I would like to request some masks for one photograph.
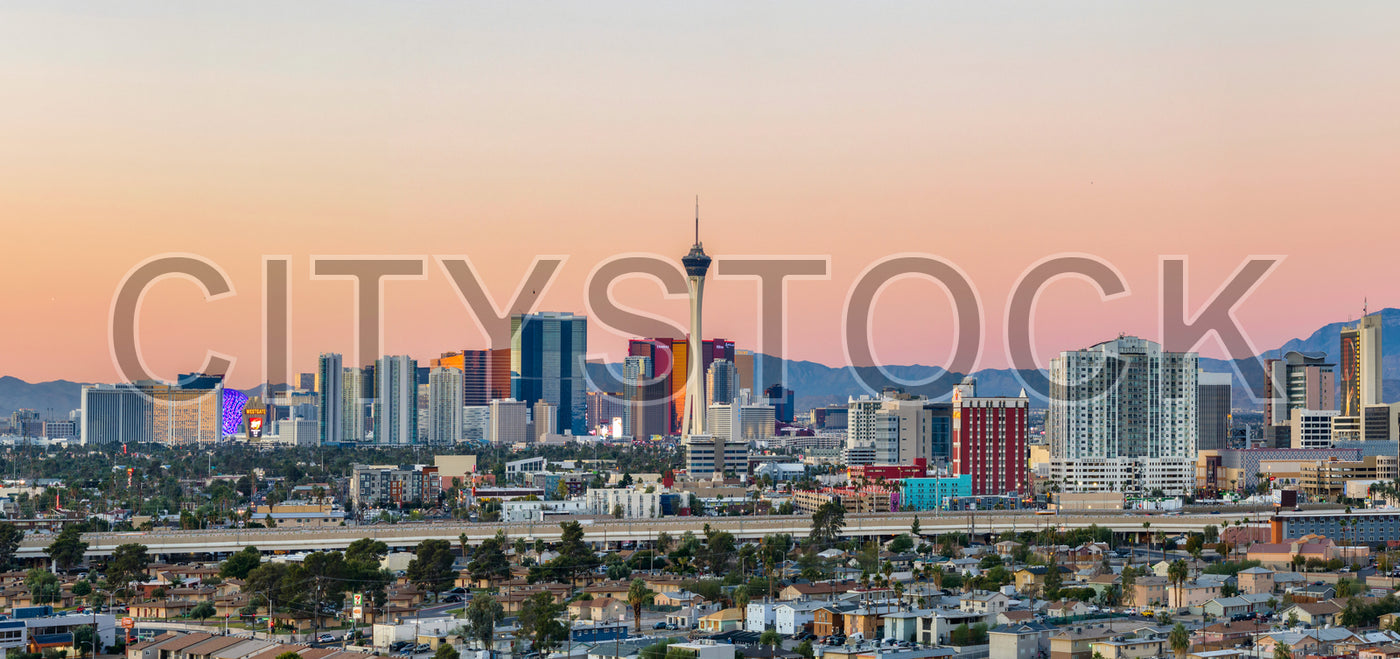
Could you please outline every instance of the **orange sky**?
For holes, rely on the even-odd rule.
[[[830,254],[831,280],[791,284],[789,358],[841,362],[841,307],[854,277],[877,258],[906,251],[940,254],[969,272],[982,298],[986,320],[980,368],[1005,366],[1001,321],[1010,286],[1031,262],[1057,252],[1089,252],[1111,260],[1127,277],[1133,296],[1105,304],[1084,283],[1059,283],[1041,298],[1036,338],[1041,357],[1126,332],[1156,337],[1158,254],[1189,255],[1194,299],[1201,300],[1250,253],[1288,257],[1239,312],[1251,337],[1262,349],[1358,313],[1365,296],[1373,308],[1396,305],[1400,151],[1400,6],[1384,3],[1327,7],[1283,4],[849,4],[804,3],[503,4],[473,8],[433,3],[255,3],[224,7],[93,3],[81,10],[7,2],[0,19],[0,214],[5,228],[0,270],[0,373],[31,379],[113,379],[106,319],[116,285],[129,268],[156,253],[193,252],[215,260],[233,279],[238,295],[206,304],[191,284],[165,281],[147,295],[142,321],[145,358],[164,377],[199,366],[207,349],[235,355],[234,384],[247,387],[260,380],[260,265],[263,254],[293,255],[295,369],[310,370],[317,352],[351,350],[351,284],[309,279],[310,254],[469,254],[500,302],[511,293],[536,253],[570,257],[542,307],[582,312],[583,280],[599,260],[625,252],[682,255],[689,245],[692,195],[701,194],[705,246],[713,254]],[[442,272],[429,262],[427,279],[387,285],[385,350],[425,359],[447,350],[483,342]],[[947,299],[930,282],[902,281],[886,290],[876,316],[877,355],[891,363],[946,363],[952,335]],[[705,334],[754,343],[754,283],[712,282]],[[635,280],[617,288],[626,303],[683,320],[684,304],[660,301],[657,287]],[[616,358],[623,339],[594,328],[591,350]]]

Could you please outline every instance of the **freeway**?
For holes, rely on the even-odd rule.
[[[447,521],[320,528],[180,530],[84,534],[89,558],[110,555],[116,546],[131,543],[145,544],[152,555],[182,555],[230,553],[252,544],[265,552],[296,552],[320,550],[342,550],[359,538],[372,537],[394,548],[410,548],[429,538],[457,542],[463,533],[472,545],[503,531],[510,537],[558,541],[561,533],[558,521],[540,522],[482,523]],[[947,532],[1017,532],[1050,528],[1069,530],[1095,525],[1124,533],[1142,533],[1147,522],[1151,531],[1179,532],[1198,531],[1211,524],[1221,526],[1243,519],[1254,525],[1268,521],[1271,511],[1230,511],[1219,514],[1146,514],[1136,511],[1104,511],[1042,515],[1027,511],[924,512],[848,513],[843,535],[850,537],[891,536],[907,532],[916,516],[925,535]],[[805,515],[737,517],[671,517],[655,519],[581,519],[589,543],[608,543],[651,540],[663,531],[677,538],[688,530],[700,535],[706,527],[732,533],[738,539],[756,539],[768,534],[785,533],[804,538],[810,531],[810,517]],[[25,537],[16,553],[18,558],[39,558],[51,540],[42,534]]]

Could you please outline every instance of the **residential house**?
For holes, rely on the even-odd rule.
[[[1148,576],[1136,577],[1132,590],[1131,604],[1140,607],[1156,606],[1167,602],[1167,590],[1171,583],[1164,577]]]
[[[932,612],[929,610],[915,609],[895,611],[884,615],[882,619],[883,627],[883,638],[918,642],[921,619]]]
[[[1105,639],[1095,641],[1090,644],[1091,652],[1100,655],[1105,659],[1138,659],[1155,658],[1169,654],[1171,650],[1166,637],[1153,634],[1142,636],[1115,636]]]
[[[1169,585],[1167,591],[1168,595],[1167,599],[1168,607],[1177,608],[1197,607],[1214,598],[1220,596],[1221,588],[1219,582],[1209,581],[1190,581],[1177,585]]]
[[[741,630],[743,626],[746,613],[735,607],[729,607],[701,617],[699,621],[699,630],[706,633],[718,633]]]
[[[1064,566],[1057,565],[1052,568],[1044,566],[1031,566],[1018,569],[1014,572],[1016,590],[1021,593],[1028,593],[1027,587],[1033,587],[1038,592],[1044,593],[1045,577],[1049,569],[1055,569],[1060,571],[1062,580],[1067,580],[1072,571]]]
[[[706,601],[703,597],[695,593],[683,590],[668,592],[660,592],[655,595],[653,601],[656,606],[689,606],[698,604]]]
[[[827,604],[813,610],[813,633],[817,636],[822,637],[845,632],[845,613],[856,608],[853,604]]]
[[[1012,600],[1009,596],[997,591],[977,591],[966,594],[961,598],[959,608],[964,611],[981,614],[985,618],[991,619],[1000,613],[1008,609]]]
[[[776,603],[771,601],[749,601],[746,611],[745,630],[753,632],[761,632],[776,626]]]
[[[1237,572],[1238,592],[1247,594],[1274,593],[1274,570],[1262,567],[1253,567]]]
[[[1098,626],[1076,626],[1061,629],[1050,636],[1050,659],[1091,659],[1094,652],[1093,644],[1111,638],[1117,634],[1112,629]]]
[[[788,601],[778,605],[775,610],[775,628],[778,633],[790,636],[799,633],[806,628],[813,626],[815,617],[814,612],[824,604],[819,602],[807,601]]]
[[[1281,611],[1281,618],[1287,619],[1292,615],[1296,615],[1300,622],[1307,623],[1316,628],[1335,624],[1343,608],[1334,601],[1329,601],[1297,603]]]
[[[861,634],[867,640],[877,638],[882,626],[881,617],[889,611],[865,606],[844,612],[844,626],[847,635]]]
[[[1060,600],[1060,601],[1048,603],[1043,610],[1046,616],[1054,618],[1067,618],[1086,615],[1091,612],[1088,604],[1077,600]]]
[[[1005,624],[994,627],[988,631],[988,643],[989,657],[1009,659],[1040,659],[1048,654],[1050,634],[1054,631],[1053,627],[1042,623],[1032,622],[1026,622],[1015,624]]]
[[[570,615],[581,621],[590,621],[597,622],[626,620],[630,607],[626,602],[607,597],[588,600],[579,600],[570,604],[568,608]]]

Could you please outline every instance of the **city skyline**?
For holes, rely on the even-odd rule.
[[[312,254],[468,254],[497,304],[504,305],[536,254],[568,255],[537,309],[586,313],[583,284],[598,262],[638,251],[674,259],[689,241],[689,200],[702,194],[712,255],[789,254],[830,258],[829,279],[790,282],[787,358],[843,365],[841,305],[858,274],[878,259],[912,250],[942,255],[966,271],[984,301],[983,349],[976,368],[1005,368],[1003,313],[1013,282],[1036,261],[1065,251],[1097,254],[1122,271],[1131,295],[1105,302],[1083,281],[1058,281],[1041,294],[1034,346],[1042,368],[1056,352],[1128,333],[1158,340],[1158,256],[1187,255],[1191,304],[1199,304],[1251,253],[1287,256],[1239,310],[1240,321],[1261,351],[1370,307],[1400,306],[1383,282],[1396,280],[1400,266],[1379,250],[1400,236],[1394,217],[1400,205],[1382,173],[1395,170],[1400,135],[1389,118],[1400,94],[1372,64],[1400,56],[1400,43],[1386,33],[1400,9],[1373,5],[1318,20],[1309,10],[1235,7],[1207,13],[1150,7],[1097,8],[1091,19],[1071,8],[1027,7],[1022,13],[967,7],[639,8],[620,19],[575,8],[541,15],[526,8],[287,10],[276,24],[207,7],[181,12],[92,6],[84,13],[12,4],[0,26],[17,102],[0,109],[0,129],[16,166],[0,184],[11,256],[0,264],[9,306],[24,320],[0,325],[5,374],[29,380],[113,381],[107,334],[112,297],[123,275],[146,257],[196,252],[218,264],[234,283],[235,295],[207,303],[188,281],[161,282],[145,297],[140,338],[152,370],[165,378],[197,368],[206,349],[236,356],[232,386],[260,382],[262,255],[291,256],[292,371],[311,371],[320,352],[353,353],[353,295],[350,282],[311,279]],[[444,350],[491,347],[441,270],[429,261],[424,280],[386,283],[384,354],[409,354],[425,361]],[[945,293],[927,281],[891,283],[876,309],[875,351],[886,364],[946,364],[953,339]],[[756,282],[711,274],[708,331],[759,349]],[[684,299],[662,299],[654,283],[637,278],[616,284],[619,302],[685,325]],[[621,363],[628,338],[596,328],[589,350]],[[1367,229],[1365,242],[1316,240],[1338,220]],[[1222,357],[1218,342],[1207,338],[1201,355]]]

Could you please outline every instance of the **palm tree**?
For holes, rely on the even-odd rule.
[[[1293,659],[1292,649],[1288,644],[1279,642],[1281,643],[1276,643],[1273,653],[1273,659]]]
[[[1190,635],[1182,623],[1179,622],[1174,625],[1169,635],[1169,642],[1173,652],[1177,659],[1181,659],[1185,657],[1191,646]]]
[[[1167,571],[1169,580],[1173,585],[1177,595],[1177,606],[1181,606],[1182,596],[1182,587],[1189,575],[1189,569],[1185,561],[1178,559],[1169,565]]]
[[[460,554],[464,559],[467,555],[467,551],[469,536],[464,532],[458,536],[460,552]]]
[[[650,591],[646,584],[642,579],[638,578],[633,580],[629,587],[627,595],[627,600],[633,609],[634,617],[634,625],[637,632],[641,632],[641,610],[646,598]]]

